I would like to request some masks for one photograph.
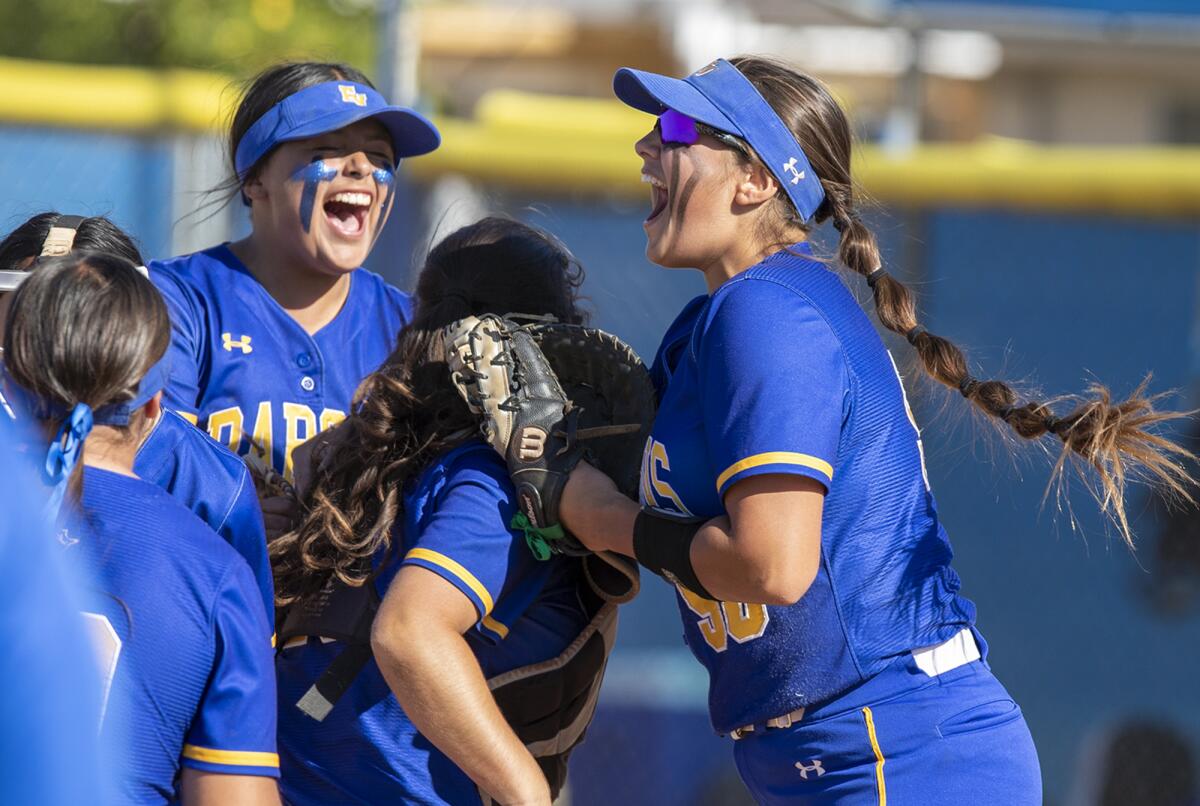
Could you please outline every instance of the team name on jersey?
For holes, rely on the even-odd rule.
[[[730,638],[736,643],[745,643],[761,637],[765,632],[770,620],[769,612],[764,605],[716,601],[704,598],[676,583],[678,593],[691,612],[698,617],[697,626],[704,641],[710,648],[719,653],[728,649]],[[669,476],[671,467],[666,445],[650,436],[644,448],[641,476],[641,496],[643,504],[667,513],[688,517],[692,515],[670,483]]]
[[[231,407],[214,411],[208,415],[206,427],[213,439],[224,444],[232,451],[244,455],[251,446],[265,457],[272,457],[275,439],[274,426],[275,404],[271,401],[261,401],[257,406],[252,430],[247,433],[246,426],[248,420],[241,407]],[[293,476],[293,466],[292,457],[294,449],[320,432],[335,425],[345,419],[346,412],[326,407],[319,415],[308,405],[291,402],[282,402],[281,409],[285,430],[285,459],[284,476],[290,480]],[[243,448],[243,439],[248,439],[249,445]]]
[[[640,493],[642,504],[666,512],[685,517],[693,517],[692,513],[684,504],[681,498],[671,485],[669,480],[671,466],[665,445],[652,436],[647,439],[642,457]]]

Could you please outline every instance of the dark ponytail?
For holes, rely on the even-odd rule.
[[[52,405],[55,410],[70,412],[78,403],[96,409],[133,400],[146,373],[166,352],[171,335],[166,305],[150,281],[141,275],[132,263],[119,256],[100,253],[72,253],[64,256],[46,258],[14,292],[3,335],[4,369],[25,392]],[[79,464],[75,465],[68,487],[71,498],[79,499]],[[47,422],[52,435],[61,423]],[[126,428],[130,431],[141,424],[139,420]]]
[[[1094,471],[1099,487],[1094,491],[1102,511],[1112,518],[1125,541],[1132,547],[1132,537],[1124,501],[1127,480],[1147,481],[1167,495],[1191,501],[1190,487],[1194,482],[1181,461],[1192,456],[1185,448],[1153,432],[1154,427],[1187,414],[1155,409],[1161,395],[1147,395],[1145,380],[1124,401],[1116,402],[1107,388],[1095,383],[1071,410],[1058,415],[1046,401],[1024,400],[1002,380],[974,378],[962,352],[953,342],[922,328],[910,289],[884,269],[875,236],[859,217],[850,170],[852,132],[842,109],[824,84],[778,61],[757,57],[741,57],[730,60],[756,87],[797,137],[827,195],[814,217],[816,224],[830,219],[840,236],[838,258],[847,268],[867,280],[881,325],[909,340],[929,377],[956,391],[995,422],[1005,424],[1017,435],[1029,441],[1050,434],[1063,444],[1051,483],[1060,480],[1069,460],[1076,459]],[[796,215],[783,191],[773,202],[782,221],[794,224]]]

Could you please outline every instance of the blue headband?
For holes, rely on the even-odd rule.
[[[143,377],[133,398],[127,401],[105,405],[93,411],[88,407],[93,425],[127,426],[132,415],[167,385],[169,377],[169,359],[165,356],[152,366]],[[68,407],[61,403],[37,396],[19,384],[11,375],[6,367],[2,369],[7,400],[18,420],[27,419],[44,421],[68,418],[78,406]]]
[[[621,101],[634,108],[657,115],[667,107],[722,131],[737,135],[749,144],[780,183],[804,221],[810,220],[824,199],[824,191],[803,150],[792,133],[750,81],[728,61],[719,59],[684,79],[680,79],[623,67],[614,75],[614,92]]]
[[[3,368],[4,387],[15,417],[42,420],[63,420],[52,442],[47,446],[44,461],[39,469],[44,483],[52,489],[44,511],[46,519],[52,525],[56,522],[69,478],[81,458],[84,442],[95,425],[125,426],[129,424],[132,414],[164,388],[169,377],[169,363],[166,356],[150,368],[142,380],[133,399],[120,403],[106,405],[94,411],[86,403],[78,403],[69,409],[60,403],[39,397],[24,388]],[[30,458],[36,460],[37,445],[30,445]]]
[[[397,163],[401,157],[417,156],[434,150],[440,145],[440,134],[433,124],[415,111],[404,107],[389,105],[377,91],[367,86],[349,81],[331,81],[306,88],[294,93],[272,107],[251,125],[238,144],[235,155],[235,166],[239,179],[244,180],[250,169],[272,149],[280,143],[308,138],[334,131],[367,118],[378,120],[390,133]]]

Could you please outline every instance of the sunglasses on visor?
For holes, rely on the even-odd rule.
[[[737,151],[745,157],[749,157],[746,146],[735,136],[712,127],[674,110],[668,109],[658,116],[658,127],[663,144],[678,144],[690,146],[697,142],[701,134],[712,137],[727,146]]]

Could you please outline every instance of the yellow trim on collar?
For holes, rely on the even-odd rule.
[[[491,595],[481,582],[466,568],[454,560],[438,552],[429,549],[417,547],[409,551],[405,557],[405,561],[412,559],[422,560],[438,566],[448,571],[464,583],[473,591],[485,607],[482,616],[486,617],[494,607],[494,602]]]
[[[182,750],[182,757],[202,762],[238,766],[270,767],[279,768],[279,754],[266,752],[218,750],[185,744]]]
[[[807,467],[817,470],[826,476],[828,480],[832,481],[833,469],[831,464],[817,457],[805,454],[793,452],[765,452],[741,460],[733,464],[719,475],[716,484],[718,492],[729,478],[745,470],[752,468],[770,464],[789,464]]]

